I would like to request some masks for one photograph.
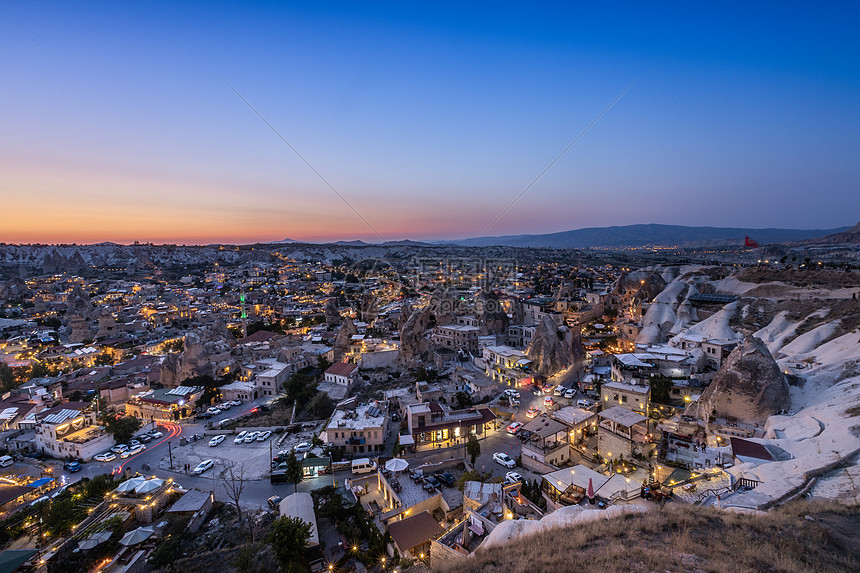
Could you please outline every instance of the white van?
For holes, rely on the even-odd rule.
[[[353,460],[351,466],[353,474],[361,474],[370,473],[376,471],[377,465],[368,458],[362,458],[360,459]]]
[[[5,456],[0,457],[0,467],[7,467],[12,465],[13,463],[13,459],[12,457],[8,455],[3,455]]]

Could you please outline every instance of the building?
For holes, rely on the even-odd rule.
[[[529,373],[529,367],[532,361],[526,356],[525,352],[504,345],[486,346],[482,352],[483,368],[487,377],[499,382],[512,386],[516,386],[518,380]]]
[[[437,346],[455,351],[459,350],[474,355],[478,355],[478,338],[480,331],[479,326],[452,324],[448,325],[435,327],[430,340]]]
[[[350,454],[374,452],[383,450],[385,445],[386,417],[385,408],[378,405],[355,406],[355,399],[350,399],[351,407],[343,408],[339,407],[332,415],[321,438],[324,442],[332,444]]]
[[[137,417],[145,421],[177,421],[190,416],[193,406],[203,393],[203,387],[180,386],[175,388],[151,390],[138,394],[125,403],[126,415]]]
[[[81,402],[70,402],[41,412],[36,416],[35,433],[36,449],[54,458],[63,458],[72,457],[87,460],[115,444],[113,438],[102,426],[97,425],[96,413],[88,410],[90,404]]]
[[[598,453],[605,459],[615,460],[623,457],[629,459],[633,457],[633,453],[642,453],[645,445],[651,441],[648,430],[648,418],[638,413],[620,406],[614,406],[599,413],[598,438]]]
[[[258,361],[257,365],[259,369],[256,371],[255,382],[259,396],[274,396],[280,393],[280,388],[288,379],[292,371],[290,364],[283,363],[273,359],[263,359]]]
[[[615,405],[637,412],[644,415],[648,415],[649,411],[651,390],[649,385],[633,385],[620,382],[610,382],[602,385],[601,390],[601,398],[604,409],[609,408]]]
[[[569,444],[569,431],[566,425],[546,416],[539,416],[526,424],[520,431],[529,431],[529,437],[523,444],[521,450],[521,457],[523,465],[539,473],[552,471],[571,459],[571,454]]]
[[[569,440],[571,447],[582,442],[587,435],[594,435],[597,431],[597,415],[594,411],[587,410],[572,406],[567,406],[554,411],[549,415],[555,420],[565,425],[568,431],[569,436]]]
[[[401,520],[392,522],[388,526],[388,531],[399,554],[407,558],[420,559],[429,554],[432,539],[442,532],[442,527],[426,509],[416,514]]]
[[[544,475],[542,479],[542,491],[555,503],[561,505],[570,505],[577,504],[587,497],[589,484],[594,494],[594,499],[607,503],[623,500],[630,500],[640,495],[640,483],[632,483],[630,479],[619,474],[614,474],[610,476],[600,473],[582,465],[578,465],[571,468],[560,469]]]
[[[409,433],[412,437],[417,449],[437,448],[448,447],[464,443],[472,433],[481,438],[486,430],[486,425],[497,417],[487,407],[476,407],[459,410],[446,410],[438,403],[409,404],[406,408],[406,416]]]
[[[210,492],[205,492],[192,489],[183,494],[166,512],[169,515],[176,515],[189,517],[189,522],[186,528],[193,533],[197,531],[205,520],[211,510],[214,499],[214,495]]]
[[[339,362],[331,365],[324,373],[324,381],[328,383],[335,384],[348,388],[354,382],[356,373],[358,366],[354,364],[342,362]]]

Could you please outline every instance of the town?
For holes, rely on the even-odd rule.
[[[436,247],[346,247],[291,244],[194,247],[138,245],[120,248],[113,246],[0,246],[6,280],[0,286],[0,508],[4,562],[8,571],[76,571],[263,570],[360,571],[455,570],[471,555],[560,524],[655,510],[668,504],[762,512],[804,495],[857,504],[857,366],[860,337],[860,267],[855,249],[811,246],[606,252]]]

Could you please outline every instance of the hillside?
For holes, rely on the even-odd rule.
[[[474,556],[460,560],[448,567],[435,569],[441,573],[493,573],[500,571],[514,573],[563,572],[602,573],[614,571],[645,572],[684,572],[689,571],[737,573],[760,571],[806,572],[811,571],[857,571],[860,566],[860,552],[856,532],[860,530],[860,508],[825,502],[810,502],[801,500],[767,513],[741,513],[712,508],[670,504],[660,509],[546,531],[476,552]]]
[[[579,229],[549,234],[504,236],[471,238],[450,242],[465,246],[497,246],[567,248],[611,247],[674,246],[704,246],[712,244],[722,244],[743,245],[745,235],[750,236],[762,244],[811,239],[845,231],[848,227],[828,230],[766,229],[706,227],[695,227],[675,225],[647,224]]]

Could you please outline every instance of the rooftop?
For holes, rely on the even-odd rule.
[[[649,420],[646,416],[619,406],[615,406],[603,411],[598,414],[600,418],[612,421],[622,426],[629,427],[641,422]]]

